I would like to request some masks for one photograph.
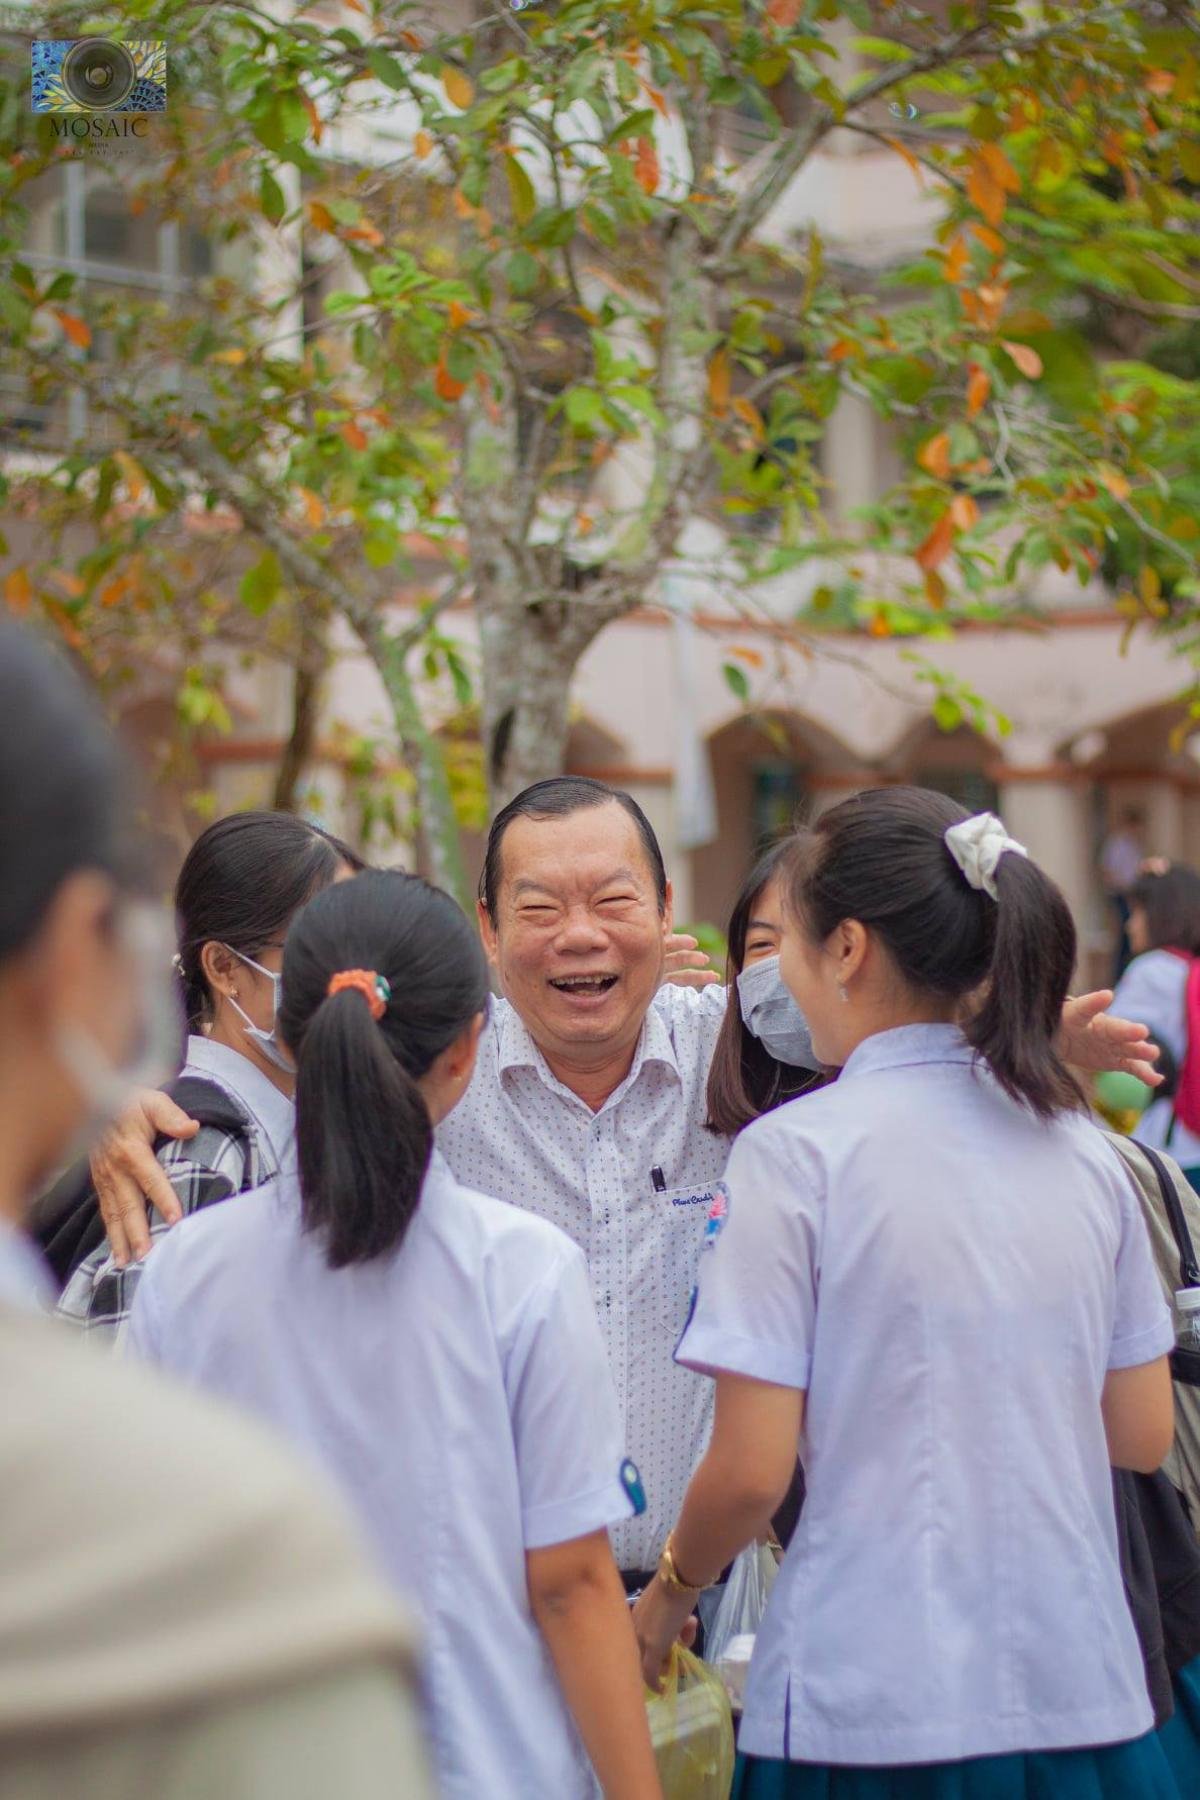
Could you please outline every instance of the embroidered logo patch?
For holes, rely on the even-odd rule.
[[[647,1502],[643,1482],[636,1464],[629,1458],[625,1458],[620,1465],[619,1478],[622,1486],[634,1509],[635,1516],[641,1516],[647,1510]]]
[[[727,1220],[729,1208],[727,1189],[722,1185],[718,1185],[714,1192],[705,1227],[704,1247],[708,1249],[714,1246]]]

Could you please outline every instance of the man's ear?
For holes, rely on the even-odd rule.
[[[477,915],[482,943],[489,963],[494,967],[498,966],[498,938],[492,919],[483,901],[479,900],[476,904]]]
[[[672,882],[667,881],[662,915],[663,923],[663,933],[664,939],[670,936],[674,930],[674,899]]]

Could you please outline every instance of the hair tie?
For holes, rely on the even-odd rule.
[[[1024,846],[1009,836],[1001,820],[992,813],[981,813],[950,827],[944,834],[944,841],[951,855],[970,886],[989,895],[991,899],[998,900],[998,893],[995,876],[1000,859],[1007,852],[1027,857],[1028,853]]]
[[[345,990],[359,991],[367,1001],[373,1020],[381,1020],[391,999],[391,987],[386,978],[373,971],[358,969],[350,969],[333,974],[327,988],[327,998]]]

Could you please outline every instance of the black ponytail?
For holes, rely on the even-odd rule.
[[[286,940],[279,1024],[281,1035],[297,1060],[297,1153],[304,1228],[322,1236],[331,1268],[368,1262],[398,1249],[416,1210],[433,1146],[433,1127],[417,1081],[487,1005],[486,967],[476,931],[450,897],[415,876],[377,871],[327,889],[300,912]],[[391,988],[383,1013],[376,1021],[366,996],[356,987],[328,993],[331,977],[349,969],[373,971]]]
[[[876,934],[913,991],[970,1004],[963,1031],[1008,1094],[1043,1118],[1084,1104],[1082,1094],[1054,1048],[1076,956],[1075,926],[1062,893],[1032,861],[1012,851],[1001,856],[996,873],[997,901],[970,885],[945,844],[946,830],[971,816],[946,796],[920,788],[888,788],[860,793],[824,813],[812,831],[797,839],[785,885],[789,905],[813,940],[824,941],[844,920],[855,919]]]
[[[205,945],[214,941],[255,960],[271,942],[281,942],[295,913],[310,897],[333,882],[342,868],[361,871],[364,863],[346,844],[311,822],[285,812],[251,811],[226,816],[209,826],[192,844],[178,875],[175,896],[179,951],[175,962],[189,1029],[196,1032],[212,1008],[202,961]]]

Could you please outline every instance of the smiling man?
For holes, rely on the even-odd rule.
[[[728,1157],[729,1141],[705,1128],[707,1073],[726,1003],[725,990],[662,986],[666,946],[672,930],[672,895],[654,831],[633,798],[590,780],[563,776],[527,788],[497,816],[490,834],[479,899],[481,935],[506,997],[495,1006],[468,1093],[438,1130],[439,1145],[459,1179],[540,1214],[568,1232],[587,1256],[593,1295],[625,1417],[627,1443],[645,1485],[649,1509],[614,1532],[617,1559],[631,1587],[652,1572],[671,1522],[672,1497],[682,1493],[707,1437],[712,1385],[675,1366],[672,1353],[684,1324],[714,1187]]]

